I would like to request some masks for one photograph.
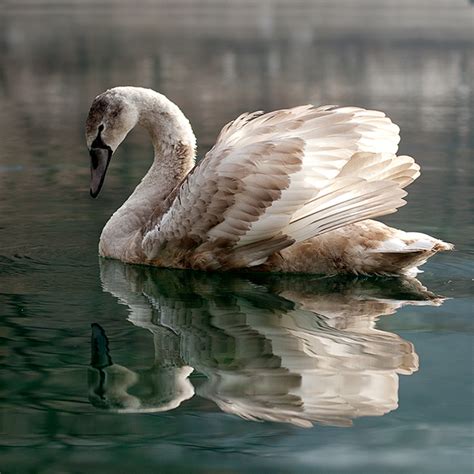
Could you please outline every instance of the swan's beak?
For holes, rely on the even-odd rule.
[[[103,184],[108,166],[112,155],[112,151],[108,148],[91,148],[90,150],[91,164],[90,168],[91,172],[90,191],[91,197],[96,198],[100,191]]]

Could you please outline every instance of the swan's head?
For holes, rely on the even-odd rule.
[[[115,151],[131,129],[135,126],[138,120],[138,111],[132,101],[123,93],[122,88],[113,88],[101,94],[94,99],[89,112],[86,123],[86,139],[90,157],[91,180],[90,185],[90,195],[95,198],[99,193],[103,184],[106,172],[112,156]]]

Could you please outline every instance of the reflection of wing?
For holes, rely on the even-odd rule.
[[[408,287],[394,283],[384,288],[376,284],[359,280],[342,282],[332,279],[273,276],[266,278],[262,275],[245,277],[219,274],[206,274],[127,266],[117,261],[103,261],[101,275],[104,289],[111,291],[125,303],[129,299],[136,304],[137,297],[146,299],[150,308],[148,321],[143,319],[144,312],[141,305],[136,313],[132,304],[129,319],[136,325],[148,328],[155,334],[156,360],[161,362],[148,371],[147,377],[164,380],[155,373],[172,366],[177,369],[190,366],[208,378],[197,390],[200,395],[213,401],[223,410],[245,418],[286,422],[307,427],[314,422],[345,426],[355,417],[384,414],[396,408],[398,400],[398,374],[410,374],[418,369],[418,359],[412,344],[392,333],[375,329],[376,318],[382,314],[391,314],[404,304],[439,304],[440,300],[430,300],[430,295],[421,285]],[[183,372],[170,377],[183,381]],[[407,299],[396,299],[397,294]],[[163,382],[163,391],[168,386]]]
[[[371,319],[367,318],[355,329],[346,329],[342,331],[331,326],[326,318],[308,311],[296,309],[280,315],[277,319],[266,309],[251,307],[239,301],[239,310],[241,317],[238,322],[217,308],[210,314],[214,325],[235,338],[235,349],[238,359],[234,364],[238,367],[212,366],[201,357],[197,360],[189,358],[189,364],[209,376],[209,383],[201,388],[197,393],[213,400],[224,410],[247,418],[289,422],[307,427],[313,421],[334,425],[349,425],[351,419],[360,416],[384,414],[396,408],[398,397],[398,373],[409,374],[418,369],[418,359],[411,344],[394,334],[373,329]],[[255,353],[248,353],[247,347],[255,348],[256,335],[264,341]]]
[[[396,157],[399,129],[383,113],[352,107],[323,107],[303,106],[264,114],[244,114],[223,129],[214,147],[186,178],[167,212],[156,226],[144,235],[143,246],[149,259],[170,259],[170,266],[185,265],[201,269],[237,268],[261,264],[271,254],[292,244],[357,221],[394,212],[405,203],[403,188],[419,175],[419,168],[409,156]]]

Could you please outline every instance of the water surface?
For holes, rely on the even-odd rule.
[[[293,9],[273,1],[218,6],[209,1],[201,10],[191,3],[141,2],[136,9],[62,2],[14,2],[0,16],[0,123],[2,146],[0,150],[0,300],[2,319],[1,472],[367,472],[473,472],[473,348],[474,120],[472,9],[468,2],[437,1],[434,9],[426,3],[358,1],[358,9],[340,2],[298,2]],[[423,176],[409,188],[409,205],[383,221],[405,229],[426,232],[456,244],[457,251],[432,258],[420,278],[425,288],[392,280],[327,279],[311,276],[215,275],[142,268],[97,259],[97,239],[106,220],[134,188],[150,163],[151,148],[144,133],[135,130],[117,152],[100,199],[88,198],[88,158],[83,139],[83,123],[93,97],[110,86],[127,84],[152,87],[172,98],[192,121],[201,155],[209,149],[222,126],[241,112],[309,103],[336,103],[378,108],[389,114],[402,128],[401,152],[413,155],[422,166]],[[450,299],[430,299],[427,291]]]

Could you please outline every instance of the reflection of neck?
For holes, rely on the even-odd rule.
[[[188,120],[176,105],[162,95],[148,89],[130,88],[129,98],[138,109],[139,116],[138,123],[148,130],[154,149],[154,162],[145,176],[130,197],[114,214],[105,226],[101,236],[99,247],[101,255],[120,259],[129,262],[144,261],[140,245],[144,229],[157,222],[169,206],[169,196],[194,166],[195,151],[195,138]]]

